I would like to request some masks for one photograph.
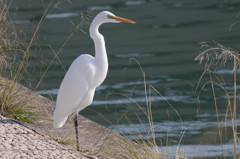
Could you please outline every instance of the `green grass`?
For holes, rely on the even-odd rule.
[[[32,117],[37,114],[32,110],[36,109],[33,107],[29,107],[28,105],[30,101],[30,99],[28,99],[28,95],[22,91],[17,90],[15,87],[17,85],[12,86],[12,81],[9,81],[3,78],[1,78],[0,83],[0,111],[3,116],[5,116],[13,118],[23,122],[28,122],[33,123]]]

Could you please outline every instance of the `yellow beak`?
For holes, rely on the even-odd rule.
[[[134,23],[132,24],[136,23],[136,22],[128,19],[116,16],[112,16],[111,18],[113,18],[118,21],[129,23]]]

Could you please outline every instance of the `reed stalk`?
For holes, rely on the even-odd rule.
[[[233,158],[237,159],[237,139],[238,141],[237,133],[238,135],[237,128],[237,69],[239,68],[240,64],[239,52],[231,48],[227,48],[215,42],[203,42],[205,43],[201,43],[201,48],[205,49],[201,52],[199,54],[195,59],[197,62],[198,60],[200,64],[204,63],[205,65],[205,69],[204,74],[209,71],[210,75],[210,81],[213,93],[218,122],[219,122],[217,105],[216,100],[214,88],[214,84],[216,84],[222,88],[226,91],[224,87],[220,84],[214,83],[211,74],[212,76],[212,71],[210,71],[211,68],[215,68],[215,70],[218,65],[224,66],[228,61],[233,60],[233,88],[234,86],[233,95],[233,104],[232,106],[229,98],[227,94],[228,102],[228,106],[230,111],[232,122],[233,142],[234,147],[234,151]],[[221,145],[222,143],[222,136],[221,131],[219,126],[219,134]],[[219,82],[221,81],[217,78]],[[224,154],[224,149],[223,151],[223,156]],[[232,109],[233,106],[233,111]],[[226,114],[227,116],[227,111]]]

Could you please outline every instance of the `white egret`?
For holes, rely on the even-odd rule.
[[[75,125],[76,136],[77,142],[77,150],[79,150],[78,135],[78,129],[77,116],[80,111],[92,103],[96,87],[100,86],[105,79],[108,71],[108,60],[105,46],[105,42],[104,37],[100,34],[98,30],[101,24],[106,23],[118,23],[120,22],[135,23],[134,21],[116,16],[108,11],[103,11],[96,16],[92,22],[89,29],[90,35],[94,42],[95,48],[95,57],[88,54],[84,54],[79,56],[71,65],[66,74],[60,86],[57,97],[56,106],[54,113],[54,127],[58,128],[62,127],[65,123],[69,115],[76,113],[74,121]]]

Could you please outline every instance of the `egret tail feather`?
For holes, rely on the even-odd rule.
[[[63,127],[63,126],[65,123],[68,117],[68,115],[65,116],[60,118],[56,118],[58,117],[54,116],[54,127],[57,128]]]

